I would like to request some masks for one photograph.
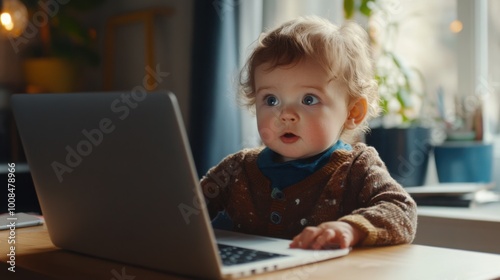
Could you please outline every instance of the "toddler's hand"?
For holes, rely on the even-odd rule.
[[[340,246],[340,248],[347,248],[356,245],[361,239],[363,233],[356,228],[347,223],[338,221],[331,222],[325,222],[316,227],[307,227],[299,234],[295,236],[289,248],[316,249],[325,249],[334,246]]]

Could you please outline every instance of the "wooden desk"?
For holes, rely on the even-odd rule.
[[[250,277],[245,279],[269,280],[274,279],[412,279],[500,279],[500,255],[465,251],[417,245],[401,245],[388,247],[355,249],[347,256],[340,258],[290,269]],[[45,226],[16,229],[16,273],[8,272],[7,255],[8,248],[6,242],[10,231],[0,231],[0,279],[101,279],[105,280],[180,279],[188,279],[177,276],[165,274],[129,265],[90,257],[58,249],[53,246],[50,240]],[[155,246],[151,243],[147,246]]]

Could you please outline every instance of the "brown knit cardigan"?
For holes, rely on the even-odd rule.
[[[233,222],[235,231],[246,233],[291,239],[308,226],[316,226],[323,222],[332,221],[344,221],[366,233],[366,237],[358,245],[385,245],[411,243],[416,233],[417,219],[416,204],[406,191],[390,176],[374,148],[358,143],[349,151],[341,149],[334,151],[326,165],[305,179],[284,189],[279,195],[272,193],[270,182],[261,172],[257,165],[257,158],[262,148],[246,149],[225,158],[202,178],[201,183],[211,218],[215,217],[219,211],[225,210]]]

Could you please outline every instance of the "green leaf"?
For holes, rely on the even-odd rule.
[[[81,45],[89,44],[91,40],[89,36],[88,29],[83,26],[80,22],[76,20],[72,17],[64,15],[59,16],[59,24],[57,27],[59,30],[59,35],[63,37],[64,39],[72,41],[76,44]]]
[[[406,109],[411,107],[412,105],[412,101],[410,97],[410,93],[406,90],[404,89],[400,89],[397,94],[397,99],[401,105],[402,109]]]
[[[383,115],[387,114],[388,112],[388,100],[382,99],[381,98],[380,103],[381,111]]]
[[[371,9],[369,4],[370,2],[374,2],[376,0],[362,0],[362,2],[359,8],[359,11],[364,15],[368,17],[370,17],[372,13],[372,9]]]
[[[353,16],[355,12],[355,5],[354,0],[344,0],[344,15],[345,19],[351,19]]]

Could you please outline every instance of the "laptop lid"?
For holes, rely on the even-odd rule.
[[[200,210],[203,199],[198,187],[198,181],[179,109],[174,94],[165,92],[134,95],[129,92],[113,93],[29,94],[12,95],[12,107],[50,237],[53,243],[58,247],[90,255],[182,274],[211,278],[221,278],[220,264],[211,226],[206,212]],[[193,209],[187,220],[181,211],[182,207]]]
[[[160,92],[138,95],[128,92],[103,93],[42,94],[38,95],[19,94],[12,97],[12,106],[39,200],[51,240],[57,247],[90,255],[154,269],[205,278],[239,277],[347,255],[350,249],[320,251],[289,249],[289,240],[271,238],[217,231],[218,240],[222,244],[272,252],[284,256],[267,261],[222,267],[214,235],[204,203],[182,119],[174,93]]]

